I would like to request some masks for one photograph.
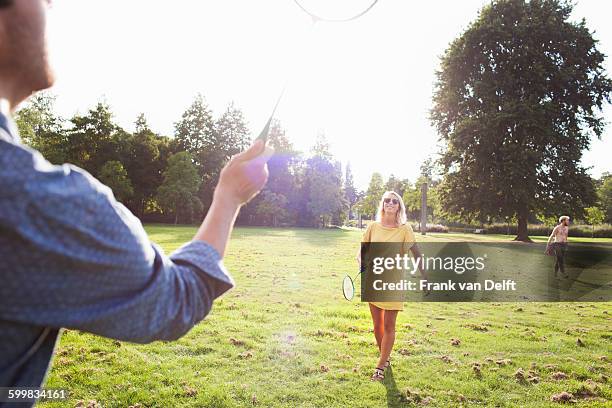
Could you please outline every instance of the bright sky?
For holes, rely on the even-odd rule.
[[[381,0],[368,14],[353,22],[339,24],[319,23],[313,28],[311,19],[290,0],[251,1],[247,0],[180,0],[168,1],[146,0],[56,0],[50,13],[50,34],[52,61],[58,79],[54,87],[59,113],[68,117],[77,112],[84,112],[102,98],[110,104],[120,125],[131,131],[137,114],[145,112],[153,131],[172,136],[175,123],[199,91],[204,95],[217,117],[232,100],[243,111],[253,134],[257,135],[264,124],[284,83],[289,84],[277,114],[294,145],[305,153],[309,151],[318,133],[326,133],[332,152],[344,165],[350,161],[358,187],[365,188],[373,171],[414,179],[418,176],[420,162],[438,151],[437,136],[428,119],[435,73],[441,55],[449,43],[464,30],[486,1],[478,0],[416,2],[400,0]],[[600,43],[598,49],[612,56],[612,26],[609,21],[612,3],[595,0],[578,0],[574,15],[578,19],[584,17]],[[583,160],[597,177],[604,171],[611,171],[609,155],[612,150],[612,127],[610,123],[601,141],[595,141]],[[608,122],[612,122],[612,110],[609,106],[604,112]],[[352,0],[366,5],[370,0]],[[609,73],[612,66],[608,58],[606,66]]]

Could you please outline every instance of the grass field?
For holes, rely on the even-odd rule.
[[[551,396],[566,391],[574,394],[574,406],[611,407],[612,303],[408,303],[398,317],[396,345],[384,384],[369,381],[377,355],[367,304],[343,300],[340,285],[343,276],[356,270],[354,256],[360,240],[360,231],[292,229],[237,228],[225,262],[238,286],[216,303],[211,314],[179,341],[138,345],[115,341],[72,330],[63,333],[46,387],[66,387],[73,393],[69,401],[39,404],[44,407],[66,406],[143,407],[382,407],[424,406],[541,407],[562,405],[551,400]],[[147,226],[151,238],[169,252],[192,238],[195,227]],[[429,234],[428,240],[511,239],[506,236],[467,236],[460,234]],[[451,346],[451,337],[461,341]]]

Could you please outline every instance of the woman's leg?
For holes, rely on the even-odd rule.
[[[370,310],[373,322],[374,328],[374,333],[379,350],[380,352],[384,331],[384,311],[371,303],[369,303]]]
[[[394,344],[395,338],[395,332],[396,318],[399,311],[397,310],[384,310],[384,332],[380,350],[381,352],[377,367],[384,367],[385,363],[389,358]]]

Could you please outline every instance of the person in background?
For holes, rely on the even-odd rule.
[[[557,277],[559,270],[564,278],[568,278],[568,274],[565,271],[565,256],[567,249],[570,217],[564,215],[559,218],[559,224],[555,226],[547,242],[547,252],[553,252],[555,257],[554,273]]]
[[[221,172],[210,209],[193,239],[168,256],[149,240],[139,220],[114,198],[112,192],[84,170],[68,164],[53,166],[37,152],[21,143],[11,116],[17,106],[34,92],[50,87],[54,80],[47,58],[45,35],[46,12],[49,2],[45,0],[0,0],[0,387],[39,387],[43,384],[61,328],[77,329],[116,339],[141,343],[179,339],[208,314],[215,299],[235,285],[222,262],[232,228],[240,207],[256,195],[266,182],[268,175],[266,162],[271,153],[259,139],[248,150],[233,157]]]

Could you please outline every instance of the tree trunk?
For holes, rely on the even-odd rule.
[[[528,233],[527,223],[528,219],[528,211],[521,211],[518,216],[518,226],[517,235],[514,239],[515,241],[530,242],[534,242],[529,238]]]
[[[174,224],[176,225],[178,222],[178,213],[179,212],[175,211],[175,215]]]

